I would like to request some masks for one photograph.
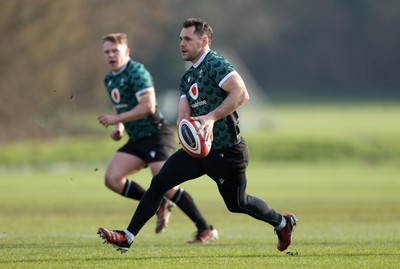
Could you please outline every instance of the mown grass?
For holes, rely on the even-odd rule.
[[[191,193],[209,222],[219,230],[221,239],[209,245],[195,246],[186,243],[194,229],[193,225],[178,209],[174,209],[168,230],[159,236],[154,234],[154,218],[143,229],[129,252],[122,256],[95,236],[98,226],[119,229],[125,228],[137,203],[118,196],[105,189],[102,184],[102,169],[94,172],[90,167],[54,172],[9,173],[2,176],[0,183],[0,267],[5,268],[188,268],[273,268],[280,266],[287,268],[386,268],[396,266],[400,260],[399,238],[400,188],[398,177],[400,168],[395,165],[385,164],[369,165],[362,163],[334,164],[302,164],[279,162],[267,164],[256,162],[249,167],[248,193],[265,198],[271,206],[280,211],[294,211],[299,219],[293,246],[289,250],[294,256],[275,250],[276,239],[271,226],[242,215],[233,214],[227,211],[213,183],[207,178],[185,183],[183,187]],[[148,185],[149,176],[146,169],[135,178],[144,185]]]
[[[99,226],[115,229],[125,229],[137,204],[112,193],[103,186],[102,179],[106,163],[118,145],[105,138],[60,139],[46,142],[28,141],[1,145],[0,158],[2,165],[0,172],[0,268],[239,268],[394,268],[400,263],[400,186],[399,145],[400,125],[395,123],[399,116],[400,106],[327,106],[277,107],[257,123],[258,131],[242,128],[250,148],[251,160],[248,172],[248,193],[263,198],[277,211],[293,211],[299,219],[295,234],[295,241],[288,254],[276,250],[276,239],[272,227],[243,215],[233,214],[227,211],[212,180],[205,178],[185,183],[183,187],[191,193],[207,220],[217,228],[221,238],[212,244],[195,246],[186,243],[195,227],[178,209],[174,209],[168,230],[159,236],[154,234],[154,217],[143,229],[128,254],[120,255],[96,236],[96,231]],[[147,169],[133,178],[147,187],[150,177]]]

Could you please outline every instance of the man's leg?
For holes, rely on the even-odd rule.
[[[111,190],[123,196],[137,200],[140,200],[143,195],[145,191],[140,185],[128,179],[127,180],[127,175],[134,173],[145,167],[145,162],[138,157],[127,153],[121,152],[117,152],[113,157],[107,167],[105,175],[105,185]]]

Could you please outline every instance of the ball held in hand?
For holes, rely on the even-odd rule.
[[[201,125],[200,121],[195,121],[188,117],[181,120],[178,127],[178,134],[179,140],[183,148],[187,153],[196,158],[203,158],[207,156],[210,151],[211,147],[211,141],[206,141],[204,138],[204,131],[202,131],[200,135],[197,134],[197,130]]]

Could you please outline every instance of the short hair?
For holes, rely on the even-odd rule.
[[[103,43],[107,41],[114,43],[123,44],[128,45],[127,35],[124,33],[110,33],[102,37],[102,39]]]
[[[208,37],[209,41],[209,45],[210,45],[213,37],[213,31],[211,27],[208,23],[201,19],[197,18],[188,18],[182,23],[183,28],[188,28],[193,26],[196,28],[195,29],[194,33],[197,34],[200,38],[205,35]]]

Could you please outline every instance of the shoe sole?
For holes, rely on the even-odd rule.
[[[97,233],[100,237],[100,238],[104,240],[103,244],[104,243],[111,244],[114,248],[122,254],[128,251],[129,249],[130,248],[118,246],[108,241],[106,236],[101,229],[100,230],[99,228]]]

